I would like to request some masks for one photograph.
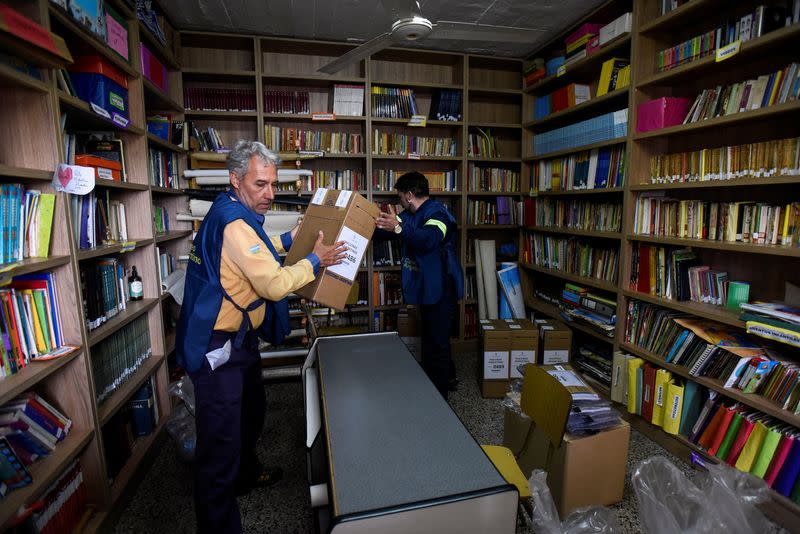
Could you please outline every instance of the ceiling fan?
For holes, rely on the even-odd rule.
[[[433,23],[422,15],[418,0],[383,0],[382,2],[396,19],[388,32],[380,35],[349,51],[333,61],[318,69],[319,73],[334,74],[348,65],[359,61],[385,48],[395,45],[422,40],[426,38],[436,39],[523,43],[532,43],[537,34],[544,30],[448,21],[440,21]]]

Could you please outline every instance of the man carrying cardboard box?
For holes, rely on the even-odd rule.
[[[420,305],[422,330],[422,366],[443,397],[447,398],[451,378],[455,378],[450,348],[450,336],[456,315],[456,302],[463,297],[463,273],[455,250],[457,222],[442,203],[429,197],[429,185],[426,177],[418,172],[410,172],[400,176],[395,185],[403,211],[398,216],[390,206],[389,212],[382,212],[376,219],[376,226],[380,229],[393,234],[402,241],[402,285],[405,304]]]
[[[263,230],[264,216],[275,196],[279,156],[257,141],[239,141],[227,159],[231,188],[219,194],[205,218],[190,251],[176,345],[178,362],[187,370],[194,384],[196,413],[195,509],[198,533],[238,533],[242,531],[236,495],[278,481],[281,470],[262,467],[254,451],[262,430],[265,412],[265,395],[262,382],[258,337],[278,345],[289,332],[287,295],[314,280],[320,268],[338,264],[343,259],[346,248],[342,242],[328,246],[323,244],[323,231],[319,232],[313,251],[295,264],[283,267],[277,252],[289,249],[298,229],[269,239]]]

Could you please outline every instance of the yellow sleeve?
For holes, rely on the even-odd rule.
[[[276,235],[278,236],[270,236],[269,238],[273,246],[279,254],[281,254],[287,252],[284,248],[280,235]]]
[[[226,226],[223,235],[223,249],[232,262],[237,266],[250,283],[256,293],[262,297],[270,300],[277,301],[314,280],[313,266],[309,260],[303,259],[294,265],[282,267],[274,258],[264,242],[260,239],[254,230],[242,220],[236,220]]]

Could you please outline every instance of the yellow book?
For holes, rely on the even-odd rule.
[[[688,237],[688,201],[682,200],[679,204],[679,217],[678,238],[684,238]]]
[[[782,245],[790,245],[789,236],[790,221],[791,217],[792,209],[792,204],[787,204],[784,210],[784,217],[783,226],[781,234],[781,241],[780,241]]]
[[[673,383],[672,377],[670,372],[661,368],[656,372],[655,381],[655,391],[651,424],[663,427],[664,421],[664,417],[668,391],[668,386]]]
[[[615,58],[611,58],[603,63],[598,84],[596,95],[598,97],[608,93],[615,62]]]
[[[644,364],[644,360],[640,358],[633,358],[628,361],[627,374],[628,372],[628,388],[627,405],[629,413],[636,413],[637,397],[637,369],[641,368]]]
[[[768,106],[771,106],[775,104],[778,95],[780,84],[781,86],[781,80],[783,76],[783,71],[778,71],[775,78],[775,82],[772,89],[768,103]]]
[[[37,257],[47,257],[49,252],[49,247],[51,236],[55,199],[55,194],[44,193],[39,196],[38,205],[38,217],[37,224],[38,228],[37,245],[35,252],[33,250],[31,255]]]
[[[684,386],[676,383],[670,383],[667,387],[667,401],[664,409],[663,420],[663,428],[666,433],[674,435],[678,435],[682,412],[684,392]]]
[[[22,291],[26,312],[29,311],[29,315],[33,324],[33,329],[35,336],[35,341],[38,353],[47,353],[47,346],[44,340],[44,335],[36,308],[32,290],[27,289]]]
[[[761,421],[757,421],[750,434],[735,464],[736,469],[745,472],[750,472],[753,466],[764,441],[767,432],[767,428]]]

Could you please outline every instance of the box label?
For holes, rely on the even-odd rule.
[[[489,351],[484,353],[484,364],[483,379],[507,379],[509,375],[508,365],[509,365],[509,351]]]
[[[107,42],[110,47],[126,60],[129,60],[128,33],[126,29],[110,15],[106,13],[106,26]]]
[[[313,112],[312,115],[312,121],[333,121],[337,119],[334,113],[329,113]]]
[[[340,264],[328,267],[327,270],[352,282],[356,277],[360,263],[370,241],[345,225],[343,226],[336,240],[337,241],[345,241],[347,248],[346,256]]]
[[[508,325],[510,329],[514,329],[517,330],[522,328],[520,325],[511,323],[513,324],[511,324]]]
[[[98,167],[97,170],[97,174],[101,179],[108,180],[113,180],[113,175],[111,169],[104,168]]]
[[[328,189],[322,188],[318,188],[315,192],[310,202],[311,204],[322,205],[326,195]]]
[[[412,116],[406,126],[415,127],[425,127],[426,125],[427,117],[424,115],[412,115]]]
[[[111,116],[108,111],[107,111],[103,108],[92,102],[90,104],[91,109],[97,114],[105,118],[110,119],[111,119]]]
[[[510,374],[511,378],[520,378],[524,376],[522,374],[517,367],[530,363],[535,363],[535,351],[531,350],[512,350],[510,354],[511,361]]]
[[[569,350],[543,350],[543,364],[548,365],[559,363],[567,363],[569,358]]]
[[[576,387],[585,386],[585,383],[579,379],[577,375],[571,371],[563,370],[564,371],[555,370],[553,371],[548,371],[548,373],[559,381],[563,386],[568,387]]]
[[[718,48],[716,52],[715,62],[719,62],[734,56],[739,52],[741,44],[741,39],[736,41],[728,45]]]
[[[112,122],[123,128],[127,128],[129,121],[128,119],[120,115],[115,112],[112,118]]]
[[[335,203],[335,207],[344,208],[347,206],[352,195],[352,192],[347,190],[341,190],[339,194]]]
[[[121,111],[125,111],[124,100],[121,96],[113,92],[109,92],[109,103]]]

